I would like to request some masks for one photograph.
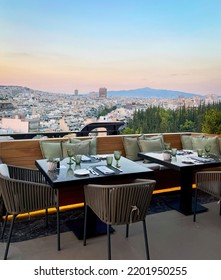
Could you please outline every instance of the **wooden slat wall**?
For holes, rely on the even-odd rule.
[[[0,157],[3,162],[9,164],[26,167],[36,168],[35,163],[35,159],[41,159],[42,157],[39,141],[39,139],[33,139],[29,140],[8,140],[0,141]],[[123,143],[123,135],[117,135],[115,136],[97,136],[97,154],[106,154],[113,153],[114,150],[121,150],[123,155],[125,154]],[[175,187],[179,186],[179,173],[173,170],[164,170],[155,172],[155,178],[157,182],[156,189],[163,189],[169,187]],[[74,203],[83,202],[83,197],[82,186],[75,186],[75,191],[78,190],[73,197],[73,193],[72,195],[73,188],[67,188],[60,192],[61,200],[61,205],[66,205]],[[181,139],[179,133],[175,134],[171,134],[163,134],[164,141],[172,145],[170,146],[178,149],[182,149]],[[67,141],[67,139],[55,138],[51,139],[45,139],[48,141]],[[85,139],[91,139],[91,137],[79,137],[78,139],[84,140]],[[130,137],[137,137],[141,135],[124,135]],[[154,134],[147,134],[146,135],[151,136]],[[221,148],[221,140],[220,142],[220,150]]]
[[[30,167],[35,168],[35,160],[43,158],[40,149],[39,139],[31,139],[29,140],[8,140],[0,141],[0,157],[3,162],[8,164],[12,164],[18,166]],[[118,150],[122,151],[122,155],[125,156],[125,153],[122,139],[122,135],[118,135],[114,136],[97,136],[97,154],[104,154],[113,153],[114,150]],[[175,147],[181,149],[182,147],[180,138],[180,134],[163,134],[164,141],[170,143],[171,147]],[[51,139],[51,138],[47,141],[67,141],[67,139],[55,138]],[[85,139],[91,139],[91,137],[79,137],[78,139],[84,140]],[[126,135],[129,137],[137,137],[140,135]],[[145,134],[148,135],[154,135],[152,134]]]

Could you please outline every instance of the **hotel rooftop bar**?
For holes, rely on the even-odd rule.
[[[19,215],[16,219],[7,258],[9,260],[30,260],[34,259],[43,260],[92,260],[107,259],[107,234],[94,235],[87,239],[87,245],[83,246],[82,233],[80,238],[72,227],[71,222],[75,222],[75,227],[83,229],[84,211],[84,193],[83,186],[89,183],[106,185],[129,184],[135,179],[141,179],[154,180],[156,183],[145,220],[146,222],[150,256],[150,260],[212,260],[221,258],[221,246],[219,240],[221,232],[220,221],[220,205],[218,196],[205,194],[199,190],[196,211],[196,222],[193,221],[194,203],[194,198],[196,187],[196,174],[200,172],[215,171],[220,173],[221,153],[221,135],[214,135],[194,133],[173,133],[134,135],[123,135],[119,134],[120,123],[107,123],[99,124],[95,123],[76,135],[64,133],[38,138],[28,139],[28,135],[11,135],[14,139],[0,139],[0,156],[3,165],[17,167],[34,170],[41,173],[48,187],[56,191],[59,211],[54,208],[49,209],[48,222],[48,227],[45,227],[45,210]],[[125,225],[112,226],[111,240],[112,254],[112,259],[119,260],[133,259],[138,260],[146,259],[142,223],[131,223],[129,227],[129,237],[125,237]],[[89,149],[84,155],[92,161],[84,163],[82,158],[80,170],[84,168],[87,172],[77,178],[76,163],[72,162],[67,153],[68,144],[83,150],[82,144]],[[106,167],[106,155],[113,155],[115,151],[121,151],[120,167],[115,167],[115,158],[108,174],[102,173],[102,169],[96,167]],[[196,153],[198,145],[202,145],[203,141],[209,141],[211,148],[210,153],[205,156],[201,162]],[[0,258],[3,259],[10,225],[7,225],[5,233],[0,242]],[[47,170],[47,162],[52,155],[60,159],[59,164],[54,171]],[[4,204],[1,209],[2,218],[1,229],[2,234],[5,217]],[[93,134],[101,127],[105,128],[106,133],[102,130],[102,134]],[[162,157],[170,149],[170,156],[169,160]],[[213,186],[217,185],[220,193],[220,178],[218,182],[212,182]],[[171,156],[171,148],[176,149],[177,153]],[[19,194],[14,195],[15,204],[18,198]],[[23,181],[30,181],[32,178],[23,178]],[[59,243],[57,232],[59,227],[60,237]],[[70,169],[66,167],[71,162]],[[66,179],[62,181],[65,173]],[[6,177],[2,173],[1,177]]]

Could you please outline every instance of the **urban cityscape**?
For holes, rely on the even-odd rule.
[[[77,89],[73,90],[73,94],[58,93],[54,93],[35,90],[26,87],[16,86],[0,86],[0,135],[17,133],[50,132],[78,132],[86,125],[93,122],[112,122],[121,121],[126,124],[128,119],[132,117],[135,110],[144,110],[151,106],[160,106],[166,109],[176,109],[182,106],[191,107],[196,107],[203,103],[207,104],[221,101],[219,97],[215,95],[195,96],[188,98],[181,96],[177,98],[159,98],[121,97],[114,97],[108,96],[108,89],[104,87],[98,89],[98,93],[94,91],[87,94],[80,94]],[[109,113],[104,116],[98,113],[107,108]]]

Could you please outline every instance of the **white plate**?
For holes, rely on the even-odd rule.
[[[78,169],[74,171],[74,174],[80,176],[89,175],[90,174],[89,170],[85,169]]]

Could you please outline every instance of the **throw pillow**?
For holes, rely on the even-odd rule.
[[[61,141],[57,142],[51,141],[40,141],[40,146],[43,158],[49,159],[52,158],[62,158],[62,152],[61,145]]]
[[[162,143],[163,148],[164,146],[164,139],[162,134],[158,135],[150,136],[145,136],[144,139],[151,140],[158,140],[159,139]]]
[[[182,147],[184,150],[191,150],[193,149],[192,142],[192,136],[190,135],[181,135],[181,139]]]
[[[138,144],[138,140],[141,139],[145,139],[144,135],[142,135],[138,137],[137,136],[133,137],[125,136],[122,137],[125,153],[127,158],[134,161],[139,160],[141,160],[140,159],[137,154],[141,151],[139,146]]]
[[[137,137],[126,137],[126,136],[121,139],[123,139],[123,143],[126,156],[129,159],[135,161],[140,159],[137,154],[141,151],[140,150],[138,143]]]
[[[141,151],[144,152],[151,152],[162,151],[164,150],[164,146],[162,142],[162,139],[158,138],[154,139],[152,139],[138,140],[138,143]]]
[[[89,155],[90,147],[90,142],[86,141],[82,141],[79,143],[75,143],[75,144],[68,142],[62,142],[62,151],[63,157],[67,157],[67,150],[69,149],[73,150],[74,155],[80,154],[81,155]]]
[[[7,164],[1,163],[0,166],[0,174],[5,177],[10,177],[10,176]]]
[[[81,143],[88,143],[90,144],[89,149],[89,155],[96,155],[97,153],[97,140],[98,139],[94,138],[87,140],[82,140],[73,138],[69,138],[69,142],[74,144]]]
[[[209,153],[213,154],[218,155],[220,154],[219,149],[218,137],[217,136],[211,137],[204,136],[200,137],[192,137],[192,140],[193,150],[202,149],[204,150],[206,145],[209,145],[210,147],[210,151]]]

